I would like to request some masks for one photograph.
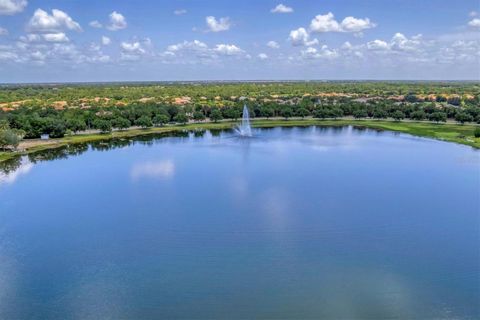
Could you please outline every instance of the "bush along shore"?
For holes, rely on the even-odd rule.
[[[133,127],[110,130],[98,130],[80,131],[75,134],[71,133],[62,137],[45,140],[39,139],[21,139],[25,133],[9,128],[4,125],[0,131],[0,147],[4,149],[0,153],[0,162],[18,156],[73,144],[77,144],[115,139],[130,138],[155,134],[164,134],[192,130],[204,130],[229,129],[234,127],[239,121],[223,120],[212,121],[207,119],[197,122],[192,122],[165,124],[161,126]],[[400,132],[416,136],[425,137],[463,144],[476,148],[480,148],[480,126],[469,124],[443,123],[404,121],[381,119],[383,120],[346,118],[336,119],[297,118],[283,119],[274,118],[270,119],[258,119],[252,120],[252,126],[257,128],[266,127],[289,126],[344,126],[351,125],[359,127]],[[8,134],[1,134],[8,131]]]

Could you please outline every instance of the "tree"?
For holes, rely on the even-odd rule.
[[[196,121],[201,121],[205,120],[206,117],[205,116],[203,112],[201,111],[195,111],[193,114],[193,119]]]
[[[476,138],[480,138],[480,127],[476,127],[474,131],[474,135]]]
[[[359,109],[353,112],[353,114],[354,118],[358,119],[362,118],[366,118],[368,115],[367,111],[363,109]]]
[[[68,119],[66,123],[67,128],[73,132],[76,133],[79,131],[83,131],[86,130],[87,127],[85,122],[83,119],[73,118],[72,119]]]
[[[164,114],[157,114],[153,119],[153,124],[156,126],[163,126],[163,125],[168,123],[169,121],[169,116],[168,116]]]
[[[288,119],[289,118],[293,116],[293,112],[291,108],[290,107],[286,107],[282,109],[281,114],[287,121]]]
[[[212,110],[210,115],[210,119],[214,121],[214,122],[218,122],[218,121],[223,119],[223,117],[219,109],[215,109],[213,110]]]
[[[402,111],[398,110],[394,112],[393,111],[392,117],[395,121],[399,121],[405,118],[405,114]]]
[[[100,130],[101,133],[108,133],[112,131],[112,125],[110,121],[101,119],[96,119],[93,124],[96,129]]]
[[[269,107],[262,107],[260,111],[260,115],[263,117],[266,117],[267,119],[273,116],[274,115],[274,111],[273,108]]]
[[[424,120],[426,117],[427,116],[425,112],[421,110],[419,110],[411,113],[410,118],[414,120]]]
[[[388,117],[386,116],[388,116],[386,111],[380,109],[376,109],[373,113],[373,118],[380,119],[384,119]]]
[[[302,119],[306,116],[307,116],[311,113],[305,108],[302,107],[298,109],[296,113],[298,116],[302,117]]]
[[[186,114],[182,113],[178,113],[175,117],[174,119],[175,121],[184,125],[185,124],[188,122],[188,118]]]
[[[1,129],[0,132],[0,148],[5,149],[10,146],[16,149],[18,146],[23,137],[23,136],[22,132],[13,129],[7,128],[5,129]]]
[[[431,121],[440,122],[446,122],[447,118],[447,117],[446,113],[440,111],[436,111],[428,115],[428,119]]]
[[[461,111],[459,113],[458,111],[456,115],[455,116],[455,120],[460,123],[463,124],[466,122],[470,122],[473,121],[473,117],[469,114],[465,112]]]
[[[141,127],[145,129],[145,128],[152,127],[153,125],[151,118],[148,116],[144,115],[137,119],[135,122],[136,125]]]
[[[118,117],[113,120],[113,127],[118,128],[116,129],[123,130],[127,129],[131,126],[131,122],[127,119],[123,117]]]

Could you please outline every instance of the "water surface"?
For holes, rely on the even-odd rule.
[[[400,134],[359,129],[310,127],[254,130],[254,138],[240,140],[232,131],[185,133],[175,137],[144,138],[70,147],[35,155],[10,164],[8,172],[0,174],[0,319],[155,319],[164,318],[273,319],[478,319],[480,315],[480,234],[480,153],[468,147]]]

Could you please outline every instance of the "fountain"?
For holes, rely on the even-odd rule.
[[[244,105],[242,119],[241,125],[237,126],[236,131],[240,136],[245,137],[251,137],[252,135],[251,127],[250,124],[249,113],[248,109],[246,105]]]

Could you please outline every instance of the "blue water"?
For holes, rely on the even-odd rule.
[[[176,137],[143,138],[73,147],[35,155],[9,164],[10,172],[0,174],[0,319],[367,319],[480,319],[480,152],[465,146],[387,132],[342,128],[309,127],[254,130],[254,138],[240,139],[232,131],[187,133]]]

